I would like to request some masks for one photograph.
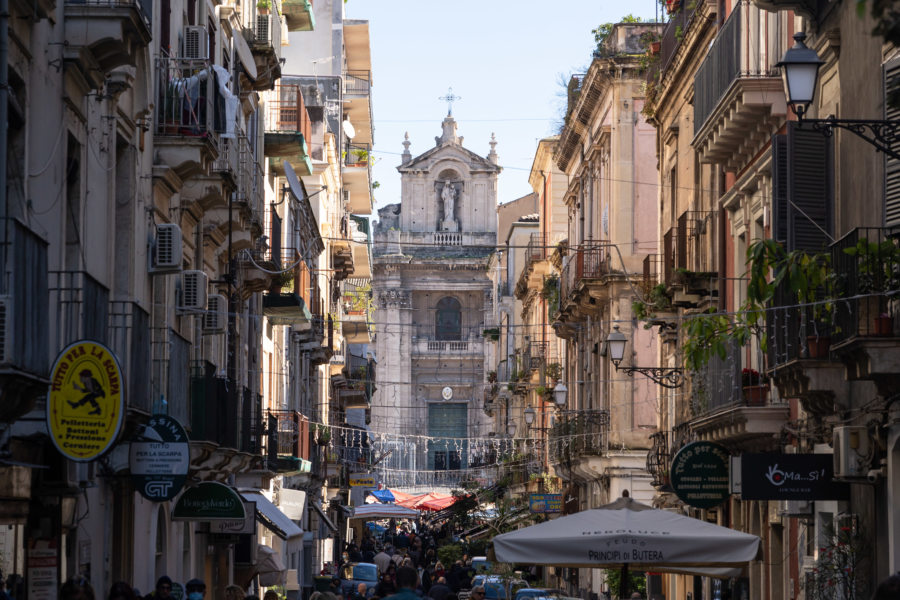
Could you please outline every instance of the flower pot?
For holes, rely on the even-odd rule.
[[[808,356],[812,359],[822,359],[827,358],[830,350],[831,338],[826,336],[807,336]]]
[[[874,336],[892,336],[893,334],[894,322],[893,317],[887,316],[879,316],[874,318]]]
[[[652,55],[656,55],[660,54],[661,42],[656,41],[658,42],[651,42],[650,45],[650,54]]]
[[[769,387],[767,384],[744,386],[743,389],[743,398],[747,405],[752,406],[761,406],[765,405],[768,397]]]

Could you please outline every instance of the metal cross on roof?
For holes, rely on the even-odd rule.
[[[461,100],[462,98],[453,94],[452,87],[449,87],[447,95],[439,97],[438,99],[446,101],[448,104],[448,116],[452,115],[452,104],[454,101]]]

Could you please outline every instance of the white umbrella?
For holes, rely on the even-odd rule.
[[[668,511],[655,509],[626,497],[600,508],[584,511],[497,536],[493,539],[496,558],[499,562],[541,564],[571,567],[622,568],[626,571],[630,568],[646,571],[690,573],[722,577],[730,574],[729,570],[715,568],[744,566],[758,556],[760,540],[755,536]]]
[[[389,504],[370,504],[354,507],[354,513],[351,519],[370,518],[417,518],[419,515],[419,511],[388,503]]]

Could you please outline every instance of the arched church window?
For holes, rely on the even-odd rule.
[[[435,336],[437,340],[461,340],[461,306],[458,300],[452,297],[444,297],[439,301],[437,305],[435,327]]]

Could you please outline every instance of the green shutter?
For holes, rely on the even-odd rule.
[[[442,452],[446,458],[451,453],[458,453],[462,467],[467,464],[466,458],[468,429],[467,403],[453,403],[439,404],[433,403],[428,406],[428,435],[434,438],[452,438],[432,440],[429,444],[428,469],[440,468],[445,469],[449,468],[451,462],[456,463],[447,458],[435,466],[435,452]]]
[[[884,188],[884,226],[893,226],[900,225],[900,161],[885,155],[884,160],[885,179]],[[884,119],[889,120],[900,120],[900,106],[891,106],[888,102],[890,93],[896,95],[900,85],[900,57],[887,63],[883,67],[884,80]]]
[[[783,134],[777,134],[772,137],[772,237],[776,240],[786,244],[788,236],[788,175],[787,136]]]
[[[787,171],[788,179],[787,189],[790,206],[788,214],[787,250],[824,251],[832,243],[833,199],[833,167],[832,138],[814,130],[809,126],[801,128],[796,122],[788,122],[787,149],[789,158]]]

